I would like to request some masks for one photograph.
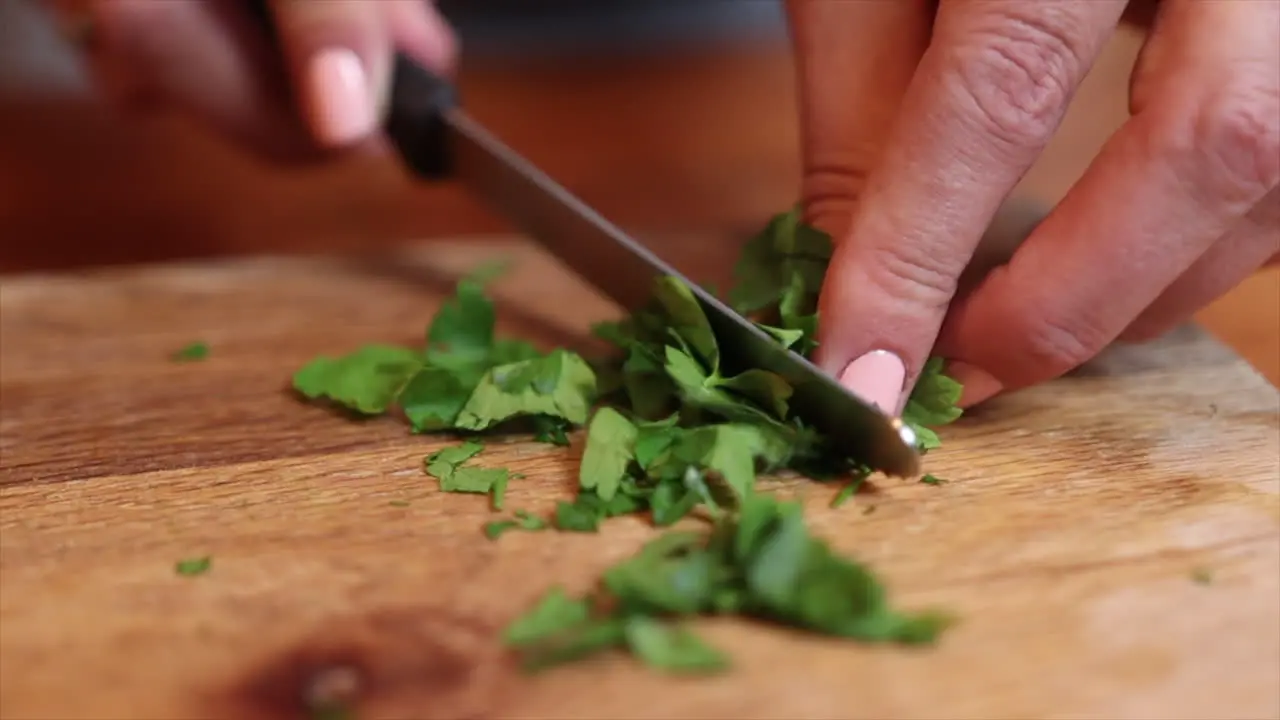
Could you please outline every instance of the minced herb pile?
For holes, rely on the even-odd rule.
[[[714,333],[692,292],[673,277],[660,280],[650,306],[622,321],[599,324],[594,333],[618,348],[614,356],[592,362],[562,348],[543,353],[527,342],[495,337],[495,310],[483,287],[497,273],[487,267],[458,282],[455,294],[429,324],[423,349],[369,344],[343,357],[317,357],[294,374],[293,387],[307,399],[326,402],[360,416],[380,415],[398,409],[415,433],[446,432],[464,436],[464,443],[429,454],[423,465],[444,491],[488,494],[494,510],[503,510],[505,489],[519,475],[471,463],[484,449],[478,439],[485,433],[527,432],[544,442],[567,446],[570,430],[587,427],[576,498],[560,502],[549,519],[518,510],[509,518],[488,523],[482,531],[492,540],[509,531],[595,532],[606,518],[643,512],[660,528],[693,514],[709,523],[704,531],[670,530],[606,573],[597,593],[574,600],[557,587],[507,629],[506,639],[534,669],[612,648],[626,648],[648,665],[677,673],[723,670],[728,661],[679,622],[685,616],[738,613],[819,633],[868,641],[930,642],[946,624],[941,614],[903,614],[889,608],[884,590],[869,569],[838,555],[807,531],[798,504],[778,501],[756,491],[757,475],[789,469],[814,478],[849,478],[833,507],[854,494],[870,473],[790,412],[791,386],[781,377],[757,368],[733,375],[725,372]],[[807,356],[816,348],[817,296],[832,250],[829,236],[801,223],[795,210],[778,215],[745,247],[727,300],[782,344]],[[904,409],[903,420],[915,429],[922,452],[939,446],[934,428],[959,418],[960,385],[941,373],[942,361],[929,360]]]

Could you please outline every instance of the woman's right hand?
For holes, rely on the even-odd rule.
[[[451,74],[456,53],[455,36],[429,0],[269,0],[284,56],[273,50],[242,4],[219,0],[54,0],[60,9],[88,19],[87,49],[94,73],[109,99],[131,111],[167,106],[192,113],[228,137],[271,157],[311,157],[322,151],[358,146],[375,134],[384,107],[394,52],[404,52],[437,73]]]

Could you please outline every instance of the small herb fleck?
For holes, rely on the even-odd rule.
[[[868,471],[861,471],[852,478],[848,484],[835,496],[830,504],[831,509],[837,508],[841,506],[855,495],[865,483],[869,475]]]
[[[389,503],[390,506],[400,508],[410,507],[410,502],[407,500],[398,499],[396,500],[391,500]]]
[[[1194,569],[1191,573],[1191,578],[1194,583],[1201,585],[1210,585],[1213,581],[1213,576],[1211,570],[1202,567]]]
[[[548,525],[545,520],[524,510],[517,510],[514,514],[514,518],[510,519],[488,522],[483,529],[484,534],[491,540],[495,540],[503,534],[512,530],[519,530],[534,532],[547,529]]]
[[[862,515],[870,515],[876,511],[876,505],[869,505],[864,508]]]
[[[187,362],[200,361],[206,359],[209,353],[209,348],[206,342],[196,341],[174,352],[170,356],[170,360],[174,362]]]
[[[930,474],[926,474],[920,479],[920,483],[931,485],[940,485],[945,484],[949,481]]]
[[[198,576],[206,573],[211,569],[212,559],[209,555],[201,557],[184,559],[179,561],[175,564],[175,571],[178,575],[187,576]]]

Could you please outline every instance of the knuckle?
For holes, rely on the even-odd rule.
[[[1081,51],[1061,22],[1046,21],[1034,10],[1023,13],[1001,13],[970,34],[970,39],[955,51],[958,55],[946,64],[958,88],[971,103],[978,122],[989,132],[1016,147],[1036,147],[1044,143],[1061,121],[1083,66]]]
[[[1110,339],[1100,328],[1100,324],[1076,317],[1069,319],[1050,314],[1044,314],[1034,317],[1024,315],[1023,347],[1029,367],[1036,368],[1037,380],[1056,377],[1077,367],[1091,359],[1106,346]]]
[[[891,247],[875,251],[868,266],[869,280],[891,297],[898,298],[918,308],[938,312],[945,311],[956,290],[956,268],[946,260],[947,255],[921,243],[903,242]]]
[[[866,182],[867,174],[862,164],[841,161],[814,163],[806,168],[801,189],[802,202],[808,221],[831,235],[836,243],[840,240],[851,219],[859,196]]]
[[[1216,90],[1211,97],[1192,118],[1190,138],[1200,175],[1213,193],[1231,196],[1243,196],[1255,199],[1280,184],[1280,84],[1259,82],[1255,84],[1241,83]]]

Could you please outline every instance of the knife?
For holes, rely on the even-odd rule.
[[[782,346],[776,340],[684,276],[512,150],[461,109],[454,86],[401,53],[396,55],[384,131],[402,160],[416,176],[429,181],[457,180],[519,227],[559,261],[626,310],[639,310],[650,303],[656,282],[665,275],[681,280],[692,292],[708,318],[719,344],[727,372],[759,368],[778,374],[794,387],[790,403],[795,413],[851,456],[886,474],[907,477],[919,473],[919,457],[912,428],[858,398],[803,357]],[[256,19],[275,41],[270,15],[263,0],[249,2]]]

